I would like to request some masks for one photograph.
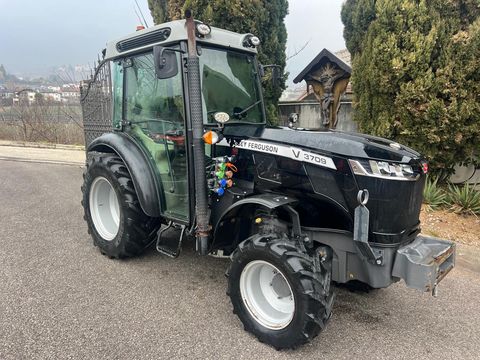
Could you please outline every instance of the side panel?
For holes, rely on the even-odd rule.
[[[148,215],[154,217],[160,217],[164,200],[160,195],[161,183],[157,182],[154,171],[151,165],[143,151],[128,135],[121,133],[106,133],[91,142],[88,147],[88,151],[108,152],[113,152],[119,155],[125,163],[132,177],[135,189],[137,193],[142,210]]]

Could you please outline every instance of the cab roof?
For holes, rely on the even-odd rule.
[[[161,24],[142,30],[136,32],[115,40],[108,42],[106,48],[105,59],[110,60],[151,48],[155,45],[165,45],[185,40],[187,40],[186,20],[178,20]],[[256,49],[245,45],[244,44],[246,37],[253,34],[239,34],[226,30],[212,27],[210,34],[202,37],[197,37],[197,42],[235,49],[252,53],[257,53]]]

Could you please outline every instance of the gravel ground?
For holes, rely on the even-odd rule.
[[[387,289],[364,293],[352,293],[342,288],[338,289],[334,313],[327,329],[312,342],[295,351],[277,351],[261,343],[244,331],[239,320],[232,314],[230,301],[225,294],[226,281],[223,275],[227,260],[196,256],[187,244],[179,259],[173,261],[151,250],[141,257],[124,261],[109,260],[98,252],[87,233],[80,202],[81,167],[0,160],[0,359],[157,359],[161,358],[244,359],[353,359],[478,359],[480,351],[480,275],[458,266],[440,285],[438,298],[408,289],[402,284],[396,284]]]
[[[429,235],[448,239],[480,249],[480,217],[473,215],[460,215],[450,211],[446,210],[427,211],[424,206],[421,213],[422,231]]]

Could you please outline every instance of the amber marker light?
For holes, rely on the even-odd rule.
[[[218,143],[221,139],[220,135],[214,131],[210,130],[211,131],[208,131],[203,135],[203,139],[206,144],[214,145],[214,144]]]

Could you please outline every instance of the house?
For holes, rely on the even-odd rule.
[[[80,98],[80,93],[79,86],[76,84],[71,84],[62,86],[60,94],[61,94],[61,101],[65,103],[78,103]]]
[[[61,102],[62,99],[61,94],[61,93],[54,91],[43,91],[39,93],[44,98],[42,99],[46,102]]]
[[[36,100],[37,95],[38,93],[32,89],[24,89],[20,91],[15,93],[16,97],[18,97],[18,100],[13,102],[19,102],[17,103],[32,105]]]
[[[7,88],[0,88],[0,106],[11,106],[13,103],[14,96],[14,92],[6,89]]]

